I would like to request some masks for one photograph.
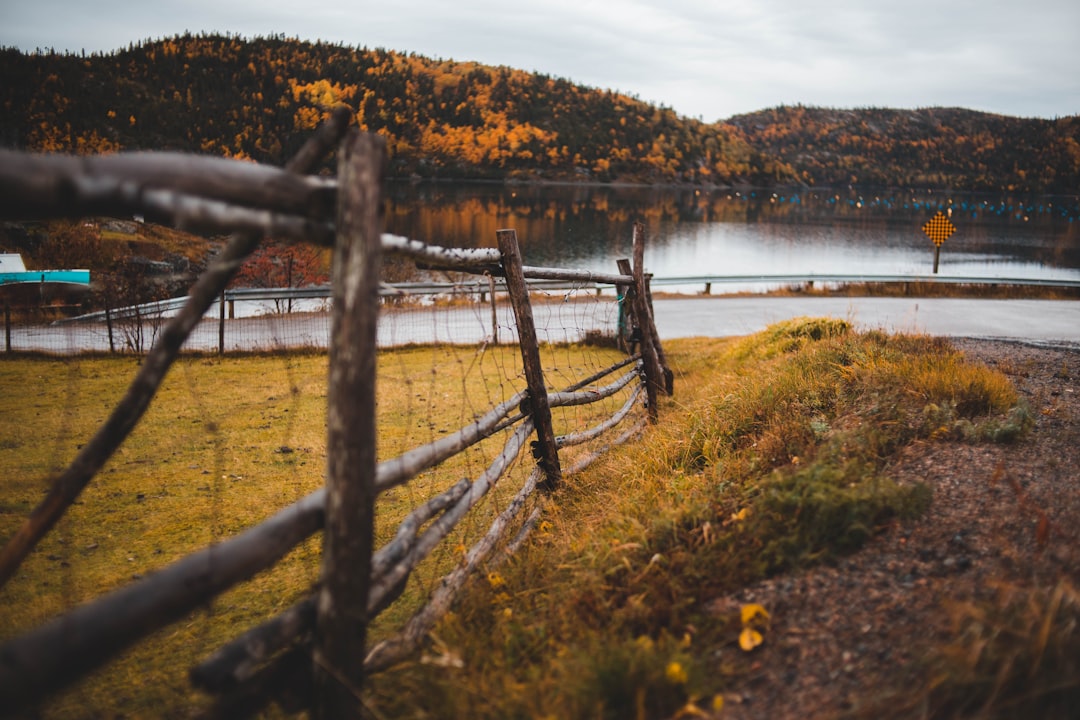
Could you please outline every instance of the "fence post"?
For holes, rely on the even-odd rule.
[[[219,342],[218,353],[220,355],[224,355],[225,318],[225,312],[226,294],[223,290],[219,303],[219,319],[218,338]]]
[[[376,458],[375,389],[381,221],[381,189],[386,142],[377,135],[352,131],[339,150],[339,192],[336,241],[332,272],[332,330],[328,382],[326,516],[321,586],[318,595],[314,660],[315,688],[315,718],[351,718],[361,716],[360,691],[362,685],[373,538]]]
[[[497,345],[499,341],[498,336],[498,310],[496,294],[496,287],[494,277],[489,273],[485,273],[488,281],[490,293],[491,303],[492,331],[492,338],[493,344]]]
[[[617,284],[616,289],[618,300],[618,347],[632,355],[632,333],[636,319],[632,300],[633,294],[633,285]],[[628,276],[632,275],[630,260],[625,258],[616,260],[619,273]]]
[[[648,311],[649,315],[649,325],[653,338],[653,343],[664,381],[664,388],[667,395],[673,395],[673,374],[666,361],[666,356],[659,338],[658,331],[655,324],[655,315],[651,290],[651,281],[653,274],[645,272],[644,277]],[[645,240],[642,235],[642,246]]]
[[[529,414],[533,420],[537,435],[533,453],[545,475],[542,487],[549,490],[553,489],[561,479],[561,468],[553,430],[550,408],[539,353],[538,341],[528,291],[523,272],[521,256],[515,229],[497,230],[498,247],[502,255],[502,263],[507,289],[517,322],[519,342],[528,389]]]
[[[663,375],[654,343],[653,323],[648,306],[643,269],[644,243],[644,225],[636,221],[633,227],[634,259],[632,271],[634,282],[632,302],[636,326],[639,332],[646,379],[646,387],[649,417],[652,422],[658,421],[658,394],[663,388]]]
[[[641,307],[637,300],[639,293],[636,283],[626,287],[624,302],[627,307],[630,320],[630,331],[627,338],[627,352],[633,354],[636,350],[641,354],[646,381],[646,395],[650,418],[654,422],[658,419],[657,396],[657,390],[660,386],[658,380],[658,370],[648,359],[655,356],[647,347],[644,340],[646,332]],[[634,275],[630,260],[620,258],[617,262],[620,274],[627,275]],[[651,336],[649,348],[651,347]]]
[[[114,331],[111,310],[111,301],[106,293],[105,302],[105,317],[110,353],[115,354],[116,350],[115,348]]]

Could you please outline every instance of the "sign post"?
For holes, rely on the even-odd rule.
[[[945,214],[939,211],[936,215],[923,225],[922,230],[931,240],[935,246],[935,252],[933,266],[933,274],[937,274],[939,265],[940,248],[944,241],[956,231],[955,227],[946,216]]]

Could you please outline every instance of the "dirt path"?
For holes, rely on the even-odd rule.
[[[767,641],[750,661],[751,669],[726,698],[721,718],[834,718],[856,710],[895,679],[907,664],[922,657],[932,642],[945,636],[950,621],[944,609],[950,601],[991,598],[996,580],[1046,587],[1063,576],[1080,585],[1080,352],[995,341],[957,339],[953,343],[967,355],[1007,374],[1030,404],[1037,423],[1031,435],[1015,445],[968,444],[936,441],[921,442],[909,448],[890,473],[899,480],[927,481],[934,490],[932,508],[920,521],[890,528],[856,554],[832,566],[776,577],[714,602],[718,613],[741,602],[763,603],[773,618]]]

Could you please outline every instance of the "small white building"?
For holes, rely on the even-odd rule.
[[[0,273],[4,273],[27,272],[20,254],[10,253],[0,253]]]

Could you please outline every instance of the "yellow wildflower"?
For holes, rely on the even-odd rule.
[[[678,685],[682,685],[686,683],[688,679],[687,671],[678,661],[673,661],[668,663],[665,669],[665,676],[670,683]]]

